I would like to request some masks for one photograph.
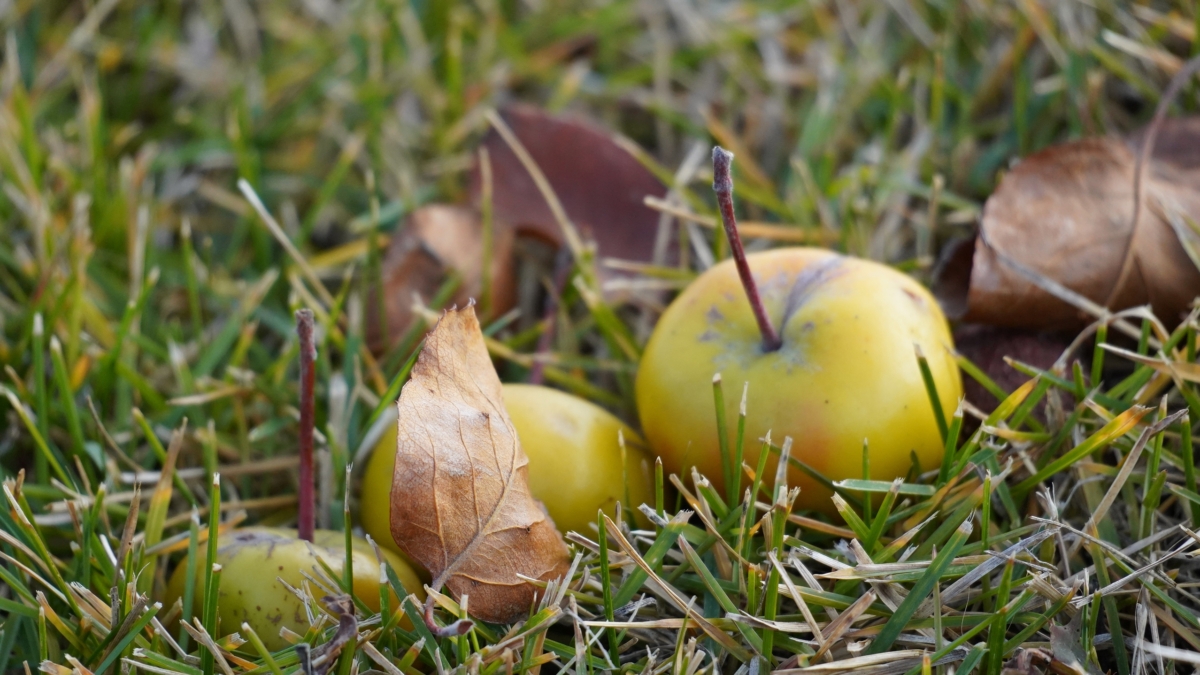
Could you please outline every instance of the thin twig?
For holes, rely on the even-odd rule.
[[[314,392],[316,349],[314,341],[314,320],[312,310],[305,308],[295,312],[299,342],[300,372],[300,387],[299,478],[298,537],[312,543],[315,524],[313,468]]]

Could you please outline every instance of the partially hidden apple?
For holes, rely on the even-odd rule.
[[[652,503],[654,496],[652,459],[639,435],[609,412],[586,400],[545,386],[522,384],[504,384],[503,391],[505,405],[529,461],[528,477],[531,493],[543,503],[560,532],[575,531],[589,535],[600,508],[611,516],[617,502],[635,509],[641,503]],[[391,538],[389,501],[396,450],[395,433],[385,433],[368,461],[362,485],[360,504],[360,522],[365,532],[395,552],[396,548]],[[623,434],[625,441],[624,458],[618,440],[618,433]]]
[[[289,644],[280,634],[283,627],[302,635],[309,629],[308,614],[302,601],[287,587],[304,588],[310,578],[330,577],[335,584],[342,580],[346,559],[346,543],[343,531],[315,530],[313,463],[315,358],[314,316],[310,309],[300,309],[296,313],[300,368],[299,484],[297,529],[252,527],[231,530],[217,538],[214,560],[210,562],[208,544],[196,551],[193,607],[182,609],[185,618],[203,615],[205,583],[211,563],[222,566],[216,601],[217,624],[214,639],[239,630],[243,623],[248,624],[270,650],[280,650]],[[424,585],[413,567],[402,557],[383,549],[382,561],[367,541],[357,536],[351,539],[352,593],[372,611],[380,612],[382,594],[386,591],[391,597],[391,607],[399,612],[399,598],[389,582],[381,563],[390,567],[405,593],[425,598]],[[169,607],[186,594],[188,562],[181,560],[169,580],[164,600]],[[220,476],[213,476],[214,499],[219,499]],[[326,593],[314,586],[311,592],[319,602]]]
[[[743,383],[749,383],[744,452],[745,462],[753,468],[768,430],[775,445],[792,437],[791,455],[833,481],[863,477],[863,443],[867,442],[871,478],[888,481],[909,472],[914,454],[922,471],[940,466],[944,442],[919,367],[914,345],[926,355],[946,417],[952,414],[963,392],[947,322],[932,295],[915,280],[885,265],[813,248],[792,247],[745,255],[736,237],[731,198],[727,195],[726,229],[735,257],[710,268],[685,289],[661,316],[642,356],[635,387],[640,420],[648,442],[669,471],[681,473],[695,467],[718,486],[724,483],[712,383],[715,373],[723,377],[727,420],[736,421]],[[833,513],[829,490],[793,465],[788,473],[789,485],[802,487],[797,507]],[[775,476],[775,457],[770,459],[766,476]],[[715,175],[728,177],[728,165],[715,168]]]
[[[279,634],[282,627],[303,635],[309,627],[306,611],[300,599],[281,582],[300,589],[307,583],[305,574],[318,579],[328,575],[322,567],[322,562],[339,582],[344,569],[345,555],[344,532],[328,530],[315,530],[312,542],[299,539],[295,529],[251,527],[229,531],[218,539],[216,561],[222,568],[218,591],[217,611],[219,635],[237,631],[243,622],[248,623],[273,652],[290,644]],[[381,584],[381,568],[374,550],[364,538],[354,536],[351,546],[354,595],[373,612],[380,611],[381,589],[388,589],[388,583]],[[405,592],[425,599],[424,588],[416,572],[402,558],[387,550],[382,550],[383,561],[392,569]],[[193,614],[199,615],[208,564],[206,547],[201,546],[197,553]],[[179,564],[168,582],[165,598],[168,607],[184,595],[187,565]],[[389,589],[391,610],[399,611],[401,598]],[[323,593],[309,584],[318,602]]]

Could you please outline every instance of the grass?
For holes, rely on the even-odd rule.
[[[322,527],[349,528],[362,441],[403,382],[421,334],[377,358],[365,350],[365,323],[376,317],[363,291],[378,283],[382,243],[419,204],[463,199],[465,170],[492,108],[514,99],[590,116],[623,133],[642,158],[669,181],[694,143],[733,148],[740,214],[769,238],[827,242],[836,249],[885,261],[927,281],[939,245],[968,232],[1009,161],[1063,139],[1132,130],[1149,117],[1170,74],[1193,52],[1199,17],[1191,3],[885,2],[411,2],[400,0],[139,2],[0,1],[4,57],[0,85],[0,465],[6,508],[0,511],[0,672],[287,673],[300,667],[295,649],[268,654],[258,636],[190,635],[165,628],[177,608],[156,605],[166,576],[218,532],[241,522],[290,523],[294,518],[297,383],[293,310],[310,306],[320,326],[316,416],[323,449],[317,517]],[[1120,674],[1185,667],[1173,648],[1200,653],[1200,600],[1188,551],[1197,493],[1192,438],[1200,404],[1195,385],[1155,367],[1151,336],[1171,361],[1195,361],[1196,315],[1173,331],[1136,314],[1142,360],[1106,350],[1107,326],[1098,327],[1092,363],[1045,372],[1014,362],[1031,379],[995,408],[947,420],[945,467],[895,486],[865,481],[843,483],[844,523],[792,511],[793,494],[757,469],[743,477],[751,498],[664,476],[648,530],[615,512],[571,539],[579,563],[561,598],[514,628],[480,625],[465,637],[435,638],[405,602],[416,629],[358,610],[359,632],[343,647],[338,672],[530,671],[741,672],[804,667],[902,673],[977,669],[998,674],[1007,660],[1042,649]],[[654,309],[605,305],[584,255],[562,297],[551,381],[633,419],[629,382]],[[505,379],[527,379],[542,323],[493,324],[490,343]],[[700,235],[716,259],[726,255],[705,170],[684,177],[680,202],[708,220]],[[210,619],[214,600],[189,589],[192,606]],[[685,281],[704,263],[701,256],[685,270],[647,272]],[[325,645],[337,624],[330,616],[308,639]],[[458,619],[458,606],[446,597],[437,620]],[[137,484],[137,471],[160,471],[164,479]],[[1065,639],[1050,632],[1076,618]]]

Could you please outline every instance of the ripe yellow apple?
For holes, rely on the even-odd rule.
[[[791,454],[834,481],[862,477],[862,446],[868,441],[871,478],[889,480],[907,474],[914,452],[924,471],[941,465],[943,443],[913,348],[916,343],[927,357],[946,415],[952,414],[962,392],[948,324],[932,296],[919,283],[887,266],[818,249],[793,247],[747,255],[766,313],[778,328],[782,347],[768,353],[732,258],[713,267],[690,284],[662,315],[644,351],[635,385],[640,420],[648,442],[670,472],[683,472],[694,466],[717,485],[724,485],[712,388],[713,374],[721,373],[730,428],[737,417],[743,381],[749,383],[744,457],[754,467],[767,431],[778,446],[787,435],[794,439]],[[788,475],[789,485],[802,487],[798,507],[833,512],[829,491],[793,466]],[[776,475],[772,458],[766,476]]]
[[[616,502],[635,508],[642,503],[653,503],[654,494],[652,460],[639,435],[609,412],[586,400],[548,387],[523,384],[504,384],[503,389],[505,404],[529,461],[528,478],[532,494],[543,503],[560,532],[575,531],[589,535],[600,508],[611,515]],[[369,459],[362,486],[360,520],[363,529],[382,545],[395,549],[391,535],[389,501],[396,450],[396,434],[385,433]],[[623,432],[626,444],[626,456],[623,464],[617,431]]]
[[[315,530],[313,543],[298,539],[295,529],[251,527],[229,531],[218,540],[217,563],[222,565],[217,612],[221,634],[237,631],[243,622],[248,623],[273,652],[289,645],[279,634],[282,626],[303,635],[309,626],[305,610],[299,599],[280,583],[279,578],[299,589],[305,582],[304,572],[319,579],[324,572],[318,560],[322,561],[339,579],[344,568],[345,550],[344,535],[341,531]],[[380,565],[373,549],[365,539],[354,537],[352,541],[353,584],[355,595],[372,611],[380,610]],[[424,587],[413,568],[385,548],[382,555],[406,591],[424,599]],[[205,571],[207,567],[207,546],[198,548],[193,614],[200,615],[204,594]],[[187,565],[180,563],[167,584],[165,603],[168,607],[184,594]],[[392,595],[392,610],[399,610],[399,599]],[[318,601],[322,592],[314,588]]]

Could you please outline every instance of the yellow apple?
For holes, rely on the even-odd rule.
[[[222,566],[217,613],[221,635],[239,630],[243,622],[248,623],[273,652],[289,645],[279,634],[282,626],[303,635],[310,627],[301,601],[281,583],[279,578],[299,589],[305,582],[304,572],[319,579],[324,572],[318,561],[324,562],[339,580],[344,568],[345,551],[344,532],[318,529],[311,544],[298,538],[295,529],[251,527],[229,531],[218,540],[217,561]],[[355,595],[371,610],[378,612],[380,608],[380,565],[373,549],[365,539],[354,537],[352,543],[353,585]],[[406,591],[424,599],[424,587],[414,570],[399,557],[384,548],[384,558]],[[200,615],[203,601],[205,573],[207,566],[207,546],[198,548],[193,615]],[[184,594],[187,565],[180,563],[168,582],[165,600],[168,607]],[[391,603],[393,610],[399,610],[399,600],[393,593]],[[314,588],[318,601],[322,594]]]
[[[654,494],[652,460],[639,435],[609,412],[586,400],[548,387],[523,384],[504,384],[503,389],[505,404],[529,461],[528,478],[532,494],[543,503],[559,530],[590,534],[600,508],[611,515],[616,502],[635,508],[642,503],[653,503]],[[395,433],[385,433],[369,459],[363,481],[360,503],[360,524],[377,542],[396,550],[391,536],[389,501],[396,450]],[[624,464],[618,440],[618,430],[624,435],[626,447]]]
[[[749,383],[744,458],[754,467],[767,431],[777,446],[787,437],[794,439],[791,454],[834,481],[862,477],[862,446],[868,441],[871,478],[887,481],[908,473],[914,452],[923,471],[940,466],[944,447],[914,351],[917,344],[926,356],[946,415],[952,414],[961,395],[961,383],[946,319],[932,296],[916,281],[890,267],[824,250],[794,247],[747,255],[767,315],[777,327],[782,347],[768,352],[732,258],[713,267],[686,288],[661,317],[644,351],[635,385],[640,420],[648,442],[669,471],[681,473],[694,466],[717,485],[724,484],[712,387],[713,374],[722,374],[731,439],[744,381]],[[788,475],[789,485],[802,487],[798,507],[833,512],[829,491],[793,466]],[[775,476],[773,458],[765,475]]]

